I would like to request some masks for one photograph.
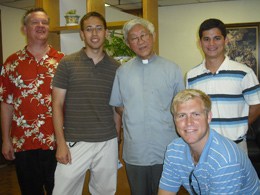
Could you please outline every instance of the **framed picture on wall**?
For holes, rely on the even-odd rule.
[[[260,22],[258,23],[244,23],[230,24],[226,24],[227,31],[228,43],[226,48],[227,52],[227,54],[232,60],[237,61],[243,64],[245,64],[253,69],[257,76],[260,81],[260,48],[259,50],[260,42],[259,38],[260,36]]]

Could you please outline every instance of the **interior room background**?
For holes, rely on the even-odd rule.
[[[202,61],[203,57],[197,43],[198,39],[197,35],[199,26],[204,19],[213,18],[217,18],[228,24],[235,23],[241,23],[260,22],[260,0],[237,0],[235,1],[215,2],[183,5],[163,7],[158,7],[159,33],[159,53],[160,55],[173,61],[181,67],[183,74],[185,74],[188,70]],[[21,19],[26,10],[24,10],[0,6],[2,18],[2,34],[3,56],[4,61],[12,53],[24,47],[25,43],[25,39],[20,29],[21,27]],[[68,54],[78,50],[84,44],[80,41],[78,33],[71,34],[68,34],[62,37],[61,45],[62,51]],[[108,22],[119,20],[127,20],[136,17],[122,13],[110,7],[106,7],[106,18]],[[84,14],[84,10],[80,10],[80,8],[75,7],[81,16]],[[78,0],[74,0],[75,5],[78,4]],[[73,42],[66,43],[66,40],[69,40]],[[73,37],[69,39],[67,36]],[[86,6],[80,6],[84,8]]]

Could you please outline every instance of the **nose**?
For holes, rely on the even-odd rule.
[[[191,115],[187,115],[186,121],[188,124],[192,124],[193,122],[193,117]]]
[[[215,42],[214,39],[211,39],[209,42],[210,45],[214,45]]]
[[[97,34],[97,30],[98,29],[94,28],[93,27],[92,34],[96,35]]]

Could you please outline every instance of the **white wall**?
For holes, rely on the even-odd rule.
[[[61,37],[61,51],[65,53],[65,54],[69,54],[74,52],[77,51],[84,46],[84,42],[82,41],[80,37],[79,32],[74,32],[76,33],[65,34],[61,34],[60,39]],[[106,21],[109,22],[116,21],[121,20],[119,21],[129,20],[135,17],[129,14],[121,12],[114,8],[108,7],[107,6],[105,11],[106,13]],[[67,7],[72,7],[80,11],[78,12],[81,17],[80,18],[85,14],[85,11],[84,11],[78,7],[79,5],[85,9],[86,5],[78,4],[78,6],[77,7],[69,6],[67,4],[69,2],[64,3],[64,1],[63,2],[61,5],[63,5],[61,8],[60,22],[63,26],[65,25],[65,21],[63,16],[65,12],[69,9],[68,8],[66,9],[65,5],[62,4],[66,4],[66,5]],[[75,0],[78,1],[82,1],[80,0]],[[71,0],[66,0],[69,1]],[[63,10],[65,9],[66,11]]]
[[[237,1],[233,1],[210,3],[205,3],[177,6],[163,7],[159,8],[159,47],[160,55],[165,57],[177,63],[182,69],[184,75],[188,70],[202,61],[203,57],[197,45],[197,35],[199,26],[205,19],[212,18],[217,18],[221,20],[225,23],[237,23],[260,22],[260,0],[239,0]]]
[[[2,33],[2,39],[3,57],[3,61],[11,54],[17,51],[25,46],[26,42],[25,36],[22,34],[21,29],[21,19],[25,12],[25,10],[9,8],[10,7],[0,6],[1,11]]]

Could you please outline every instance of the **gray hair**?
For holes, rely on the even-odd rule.
[[[147,29],[148,29],[148,31],[152,34],[154,34],[155,29],[153,24],[147,20],[146,20],[142,18],[135,18],[137,19],[133,19],[128,22],[124,24],[123,31],[124,39],[127,44],[128,40],[128,33],[134,26],[139,24],[140,25],[141,25]]]
[[[26,11],[25,15],[23,16],[22,21],[23,25],[26,25],[28,21],[29,15],[36,12],[42,12],[46,14],[48,18],[48,21],[50,21],[50,19],[48,15],[44,9],[39,7],[35,7],[37,8],[32,8]]]

